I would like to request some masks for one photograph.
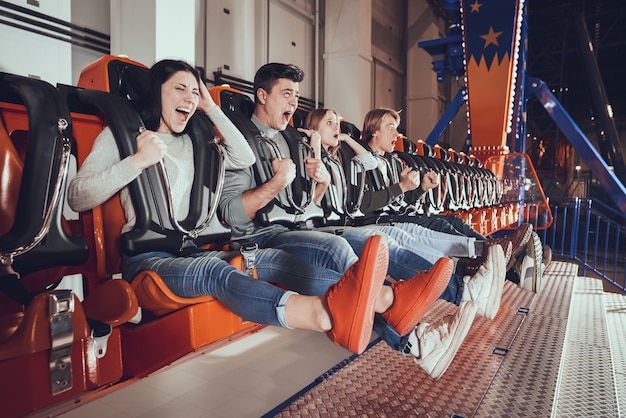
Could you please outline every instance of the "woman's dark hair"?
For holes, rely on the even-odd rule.
[[[141,117],[146,128],[150,130],[156,131],[160,124],[162,108],[161,95],[161,87],[175,72],[184,71],[191,73],[199,83],[203,82],[198,71],[192,66],[184,61],[178,60],[165,59],[154,64],[149,70],[143,98],[144,107],[141,113]]]
[[[304,72],[298,67],[292,64],[272,63],[268,63],[259,68],[256,73],[254,79],[254,86],[253,84],[255,103],[258,102],[257,93],[258,89],[262,89],[269,93],[276,82],[280,79],[288,79],[294,82],[301,82],[304,78]]]

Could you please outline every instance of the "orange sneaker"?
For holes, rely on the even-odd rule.
[[[391,285],[394,293],[394,300],[392,306],[385,312],[381,314],[393,328],[402,336],[407,334],[414,329],[417,324],[423,316],[440,296],[447,286],[453,271],[453,261],[446,257],[442,257],[427,271],[420,272],[408,280],[401,280],[397,281]]]
[[[375,235],[367,239],[359,260],[348,269],[340,281],[328,288],[325,296],[327,305],[332,321],[332,328],[327,334],[332,341],[356,354],[362,353],[370,342],[374,318],[374,310],[376,301],[386,277],[388,265],[388,248],[385,238],[379,235]]]

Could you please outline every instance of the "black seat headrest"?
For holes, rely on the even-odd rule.
[[[405,137],[403,140],[404,152],[411,154],[414,154],[416,151],[416,146],[414,142]]]
[[[305,122],[309,112],[303,109],[299,108],[297,108],[293,115],[292,119],[293,121],[293,126],[296,128],[303,128],[305,124]]]
[[[135,109],[139,112],[143,107],[143,99],[145,92],[147,81],[148,68],[142,67],[123,61],[113,60],[108,63],[109,75],[109,89],[111,93],[124,98],[130,101]]]
[[[225,89],[219,92],[221,107],[224,110],[229,110],[243,115],[247,118],[251,117],[254,110],[254,103],[250,97],[240,92]]]
[[[361,136],[361,132],[353,123],[346,121],[341,120],[340,125],[340,129],[342,133],[345,133],[349,135],[352,139],[356,140],[360,140]]]

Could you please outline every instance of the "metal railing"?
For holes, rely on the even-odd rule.
[[[542,231],[538,231],[543,242],[552,248],[553,256],[570,258],[580,263],[583,276],[589,270],[623,291],[626,291],[626,217],[597,200],[580,198],[558,197],[548,198],[553,216],[553,222],[550,227]]]

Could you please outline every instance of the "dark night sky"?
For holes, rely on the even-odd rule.
[[[626,0],[528,0],[528,75],[542,79],[554,90],[559,100],[583,130],[590,129],[591,103],[589,97],[589,82],[581,61],[580,48],[577,39],[575,26],[579,21],[578,16],[582,13],[595,48],[598,64],[608,99],[613,108],[617,127],[620,132],[626,131],[626,47]]]

